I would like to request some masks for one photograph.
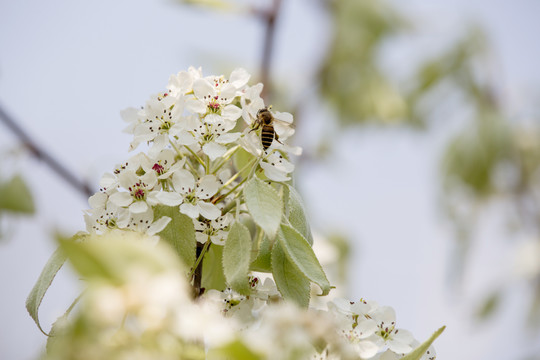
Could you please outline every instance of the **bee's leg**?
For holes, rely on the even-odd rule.
[[[280,140],[279,142],[279,137],[277,133],[274,134],[274,139],[278,142],[283,145],[283,144]]]

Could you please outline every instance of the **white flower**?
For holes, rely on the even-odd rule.
[[[139,177],[134,170],[129,170],[121,173],[118,178],[120,186],[129,191],[127,192],[115,192],[109,197],[109,201],[113,204],[119,207],[128,207],[131,213],[143,213],[147,211],[149,207],[147,202],[151,205],[155,205],[159,202],[156,196],[158,192],[153,190],[155,185],[157,184],[157,175],[153,172],[149,172]]]
[[[196,123],[191,122],[189,130],[193,137],[202,147],[203,152],[209,156],[212,161],[224,155],[227,149],[224,145],[236,141],[241,135],[241,133],[234,133],[228,132],[235,127],[235,122],[221,121],[221,120],[214,123],[209,123],[197,121]],[[189,143],[189,136],[186,141],[184,136],[182,136],[179,141]]]
[[[130,158],[124,163],[116,165],[113,173],[105,173],[100,180],[99,185],[101,191],[111,194],[116,191],[120,185],[118,177],[122,172],[129,170],[136,171],[140,168],[142,164],[147,158],[146,154],[142,153],[138,153]]]
[[[409,331],[402,329],[395,329],[395,320],[396,318],[394,309],[385,305],[375,310],[371,315],[377,324],[378,329],[375,333],[373,340],[377,342],[380,347],[387,345],[390,350],[398,354],[405,354],[411,351],[413,347],[414,338]]]
[[[224,245],[228,234],[229,225],[233,221],[233,217],[229,212],[223,216],[221,216],[213,220],[207,220],[203,222],[194,219],[194,225],[196,232],[196,237],[198,242],[204,244],[210,239],[213,244],[218,245]]]
[[[243,95],[240,98],[242,109],[242,118],[250,128],[253,122],[257,117],[258,110],[265,108],[264,101],[260,95],[262,91],[263,87],[263,83],[259,83],[253,86],[247,87],[241,91]]]
[[[197,79],[202,77],[202,68],[195,69],[194,67],[189,67],[188,71],[182,71],[175,75],[171,75],[167,87],[169,90],[170,95],[174,96],[183,95],[187,94],[193,91],[193,82]]]
[[[148,100],[144,108],[138,114],[139,118],[145,119],[133,127],[134,138],[130,146],[130,151],[135,148],[142,142],[153,142],[152,146],[148,152],[151,157],[155,156],[169,144],[169,135],[173,136],[181,132],[183,128],[182,117],[184,109],[184,99],[181,97],[176,97],[165,94],[163,97],[155,96]]]
[[[196,182],[194,177],[188,170],[182,169],[173,174],[172,179],[174,189],[182,196],[183,201],[180,207],[180,211],[194,219],[198,218],[199,214],[207,219],[212,220],[217,219],[222,213],[214,203],[203,201],[211,198],[217,191],[219,187],[219,183],[214,175],[205,175]]]
[[[188,100],[185,106],[188,110],[201,115],[206,123],[231,122],[235,122],[242,114],[242,110],[231,103],[238,94],[237,93],[247,82],[250,76],[244,69],[237,69],[232,72],[229,80],[225,80],[223,76],[215,77],[198,78],[193,81],[193,91],[195,98]]]
[[[154,213],[150,207],[146,212],[140,213],[133,213],[125,219],[121,219],[118,223],[118,227],[122,229],[126,229],[135,231],[146,234],[151,236],[156,234],[162,231],[168,224],[171,220],[171,218],[164,216],[154,222]]]
[[[160,181],[171,177],[174,172],[182,168],[185,162],[184,160],[180,161],[175,161],[175,153],[170,149],[164,149],[154,158],[145,157],[145,159],[141,162],[141,166],[145,172],[154,172]]]
[[[108,201],[109,195],[103,192],[98,192],[90,197],[88,200],[91,209],[85,211],[84,217],[88,233],[97,233],[101,234],[109,230],[118,228],[118,224],[124,223],[129,217],[129,212],[127,209],[116,206]]]
[[[275,151],[270,153],[270,155],[264,156],[259,162],[259,164],[264,171],[265,176],[272,180],[281,182],[290,180],[289,174],[294,170],[294,165],[286,159],[279,153],[279,152]]]

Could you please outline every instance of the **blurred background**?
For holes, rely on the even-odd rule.
[[[202,66],[204,74],[228,74],[236,67],[245,67],[253,76],[251,84],[264,81],[267,100],[276,110],[293,112],[296,124],[295,142],[305,150],[297,160],[296,185],[304,197],[321,254],[342,294],[352,299],[363,297],[396,308],[398,325],[411,331],[421,341],[441,325],[448,327],[435,344],[439,359],[540,359],[540,83],[539,2],[535,0],[409,1],[388,0],[176,1],[172,0],[18,1],[0,0],[0,110],[0,204],[0,359],[37,359],[46,341],[24,308],[25,299],[55,247],[54,233],[69,234],[85,229],[81,210],[88,208],[84,185],[95,191],[101,175],[129,157],[129,136],[118,112],[127,107],[143,105],[149,95],[164,90],[169,76],[192,66]],[[45,298],[40,313],[45,330],[67,308],[80,289],[79,280],[63,268]],[[28,138],[22,140],[5,123],[8,116],[38,145],[83,183],[77,187],[62,178],[30,151]]]

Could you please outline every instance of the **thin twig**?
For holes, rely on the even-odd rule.
[[[78,178],[51,155],[36,143],[23,128],[19,126],[15,120],[5,111],[0,104],[0,119],[16,136],[30,152],[34,157],[42,161],[55,173],[74,188],[85,196],[90,197],[94,192],[88,184]]]
[[[261,81],[264,85],[261,95],[263,99],[267,100],[271,98],[272,92],[270,78],[270,66],[272,58],[274,46],[275,28],[276,22],[281,5],[282,0],[274,0],[271,8],[266,11],[259,11],[260,18],[265,22],[265,31],[260,71]]]

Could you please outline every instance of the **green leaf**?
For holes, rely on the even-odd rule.
[[[11,212],[25,214],[31,214],[35,212],[34,202],[30,190],[20,175],[16,175],[7,182],[0,184],[0,210],[10,211]]]
[[[252,167],[245,167],[255,159],[254,155],[253,155],[242,148],[239,148],[234,155],[233,159],[233,163],[238,172],[239,171],[242,170],[240,174],[241,178],[247,178],[252,170]]]
[[[489,295],[484,301],[478,310],[476,316],[480,319],[485,319],[493,315],[494,312],[499,308],[501,300],[501,291],[495,291]]]
[[[230,229],[224,246],[222,259],[224,272],[227,282],[232,289],[243,295],[249,295],[248,273],[251,260],[251,253],[252,245],[251,236],[248,228],[239,222],[235,222]]]
[[[283,202],[277,191],[270,185],[261,180],[256,177],[254,177],[246,183],[243,191],[246,205],[256,224],[260,226],[269,237],[273,239],[278,231],[283,211]]]
[[[288,218],[291,225],[299,232],[303,235],[310,245],[313,245],[313,239],[310,227],[305,212],[305,208],[302,200],[300,195],[294,187],[290,185],[287,185],[288,189]]]
[[[280,243],[276,242],[273,247],[272,252],[272,270],[274,279],[277,287],[283,298],[294,302],[302,308],[306,308],[309,306],[310,296],[310,281],[305,276],[289,259],[282,248]]]
[[[254,243],[252,247],[259,247],[256,249],[257,255],[255,259],[250,266],[252,271],[267,272],[272,272],[271,258],[272,246],[273,242],[269,240],[265,235],[261,239],[259,244]]]
[[[226,287],[226,281],[225,277],[222,263],[223,253],[223,246],[218,246],[212,244],[204,257],[203,261],[202,276],[201,286],[207,290],[214,289],[220,291],[224,290]]]
[[[282,224],[278,236],[278,240],[287,256],[294,265],[309,279],[318,285],[322,290],[322,296],[327,295],[331,288],[330,284],[315,254],[306,239],[295,229],[287,225]]]
[[[240,340],[236,340],[231,342],[230,342],[225,345],[218,348],[214,348],[209,350],[207,359],[210,360],[237,359],[248,360],[262,360],[263,358],[255,353],[250,349]]]
[[[82,243],[71,240],[60,240],[61,249],[64,251],[77,273],[87,280],[97,279],[111,282],[115,284],[121,284],[129,280],[132,275],[133,268],[143,268],[147,271],[156,274],[176,269],[180,271],[184,270],[179,261],[177,256],[169,246],[159,243],[155,245],[149,242],[145,235],[130,231],[119,231],[108,234],[92,236]]]
[[[48,336],[48,335],[42,328],[39,321],[38,312],[40,306],[45,294],[50,286],[56,275],[66,260],[66,256],[61,249],[57,249],[50,257],[42,271],[36,283],[32,289],[26,300],[26,309],[42,333]]]
[[[431,337],[411,352],[400,359],[402,360],[419,360],[426,352],[437,337],[444,331],[446,327],[444,326],[440,328],[431,336]]]
[[[167,226],[158,234],[162,239],[173,247],[187,269],[192,268],[196,260],[196,240],[195,231],[192,219],[179,211],[178,207],[172,207],[161,205],[159,205],[154,208],[154,218],[158,219],[165,215],[171,218],[171,220]]]

